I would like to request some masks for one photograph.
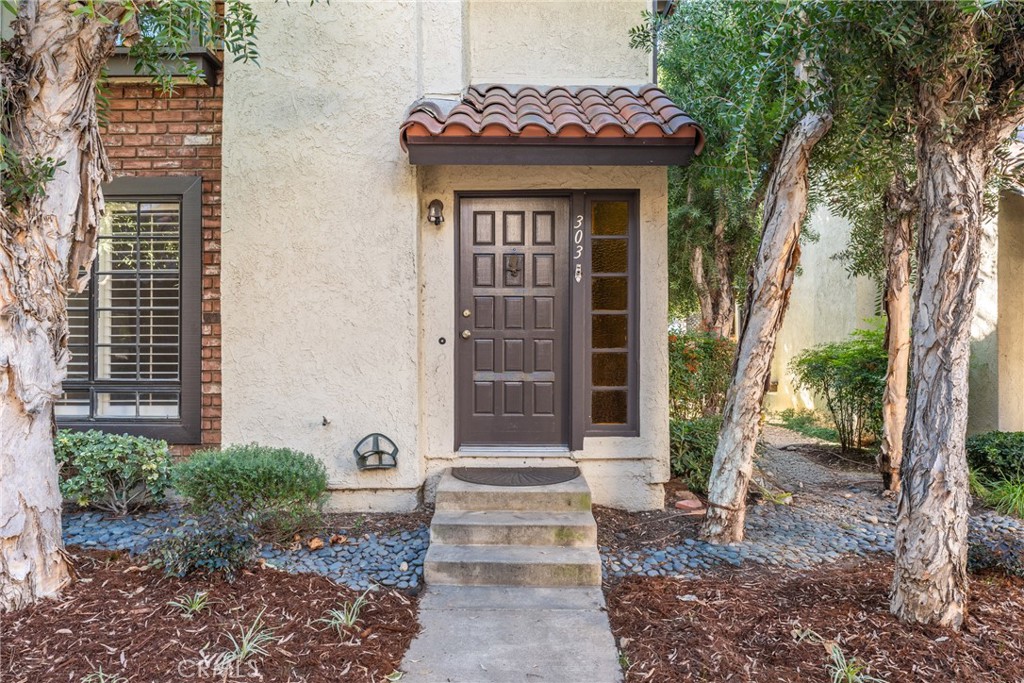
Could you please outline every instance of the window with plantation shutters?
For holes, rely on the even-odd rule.
[[[124,178],[114,182],[106,189],[106,211],[98,234],[97,253],[87,290],[69,297],[69,347],[72,357],[64,386],[65,394],[54,411],[61,426],[102,429],[164,438],[176,443],[191,443],[199,440],[199,394],[201,231],[200,178]]]

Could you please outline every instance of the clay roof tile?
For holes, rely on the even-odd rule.
[[[679,140],[679,144],[694,144],[698,153],[703,143],[703,135],[698,124],[689,117],[658,87],[650,84],[638,86],[548,86],[501,84],[479,84],[468,87],[460,99],[421,99],[411,105],[400,129],[403,149],[409,136],[421,139],[425,130],[432,137],[456,134],[491,137],[506,131],[509,137],[546,135],[550,138],[610,137],[643,138],[662,137],[667,140]]]

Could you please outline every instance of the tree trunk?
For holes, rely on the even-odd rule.
[[[970,351],[970,326],[975,304],[982,221],[982,199],[989,151],[967,143],[960,149],[942,139],[941,134],[926,131],[918,135],[918,198],[921,220],[918,253],[919,276],[913,317],[912,362],[914,381],[910,393],[895,541],[895,572],[891,595],[891,611],[905,621],[959,628],[964,619],[967,588],[966,564],[969,496],[965,443],[968,410],[968,371]]]
[[[22,159],[51,159],[60,163],[43,193],[3,212],[0,236],[0,473],[0,611],[15,609],[41,597],[54,595],[69,579],[71,572],[63,553],[57,468],[52,447],[52,406],[59,397],[68,362],[67,290],[83,285],[95,254],[96,227],[103,208],[100,185],[110,175],[98,130],[95,91],[101,67],[113,52],[119,25],[71,15],[76,7],[65,0],[26,0],[21,3],[9,47],[17,74],[16,85],[8,95],[12,101],[9,140]]]
[[[713,235],[714,257],[718,284],[717,289],[713,323],[715,332],[718,336],[731,338],[735,337],[735,295],[733,289],[733,274],[732,265],[733,247],[726,242],[725,235],[728,214],[725,205],[721,204]]]
[[[909,369],[911,296],[910,277],[910,254],[913,224],[916,214],[916,204],[902,174],[896,174],[885,195],[884,258],[886,267],[885,292],[887,368],[882,410],[883,416],[881,443],[877,464],[886,490],[900,491],[900,467],[903,456],[903,435],[906,422],[908,373]]]
[[[734,337],[734,319],[735,297],[732,287],[733,274],[731,262],[732,248],[725,240],[725,230],[727,223],[727,214],[724,205],[719,205],[712,237],[712,243],[716,282],[714,286],[709,285],[706,279],[703,248],[699,245],[692,249],[690,265],[692,278],[700,307],[702,326],[705,331],[720,337]]]
[[[786,135],[769,179],[765,197],[762,238],[757,257],[753,264],[731,383],[727,393],[722,425],[709,484],[709,508],[700,533],[707,540],[718,543],[742,540],[745,515],[745,500],[752,469],[754,451],[760,428],[760,412],[778,331],[782,323],[799,257],[799,235],[807,210],[808,183],[807,174],[810,156],[814,147],[832,126],[831,112],[809,112],[802,117]]]

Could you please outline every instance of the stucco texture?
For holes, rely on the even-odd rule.
[[[849,222],[831,213],[824,207],[819,207],[811,216],[809,228],[818,235],[818,240],[801,244],[800,271],[794,281],[789,307],[779,334],[772,366],[772,381],[778,380],[777,391],[767,393],[766,406],[771,412],[789,409],[825,409],[825,405],[810,393],[796,388],[792,374],[788,368],[789,363],[799,352],[814,345],[846,339],[852,331],[869,325],[869,319],[876,315],[877,286],[870,278],[850,277],[841,262],[832,257],[847,247],[851,228]]]
[[[422,481],[422,461],[418,456],[416,247],[418,228],[415,174],[399,148],[397,132],[405,107],[418,96],[417,69],[416,4],[409,2],[351,2],[309,5],[256,3],[262,23],[260,35],[261,67],[228,63],[225,74],[223,265],[223,443],[256,442],[286,446],[317,454],[327,464],[333,488],[402,490],[360,502],[359,507],[407,507],[415,504],[415,491]],[[358,473],[351,448],[370,432],[384,432],[401,447],[398,469]]]
[[[1005,192],[1002,197],[998,222],[999,248],[998,256],[999,308],[998,349],[998,401],[999,409],[997,428],[1004,431],[1024,431],[1024,196],[1011,192]]]
[[[522,0],[515,2],[504,0],[469,0],[467,7],[470,44],[468,59],[471,83],[528,83],[540,85],[594,84],[599,85],[647,83],[651,80],[651,58],[646,52],[629,48],[628,29],[642,23],[642,12],[650,7],[646,0]]]
[[[586,438],[583,450],[568,455],[579,462],[599,504],[631,509],[661,508],[663,501],[662,483],[668,479],[667,277],[667,174],[663,168],[609,167],[501,167],[445,166],[420,168],[420,212],[425,217],[427,202],[436,198],[444,202],[449,217],[455,213],[455,191],[488,190],[533,190],[638,189],[640,193],[640,436],[636,438]],[[421,419],[428,477],[453,464],[459,456],[454,451],[454,354],[457,344],[439,344],[438,338],[454,336],[453,307],[455,268],[455,229],[450,219],[439,228],[422,232],[420,245],[422,328],[421,377]]]
[[[225,70],[223,216],[223,443],[256,442],[292,447],[316,454],[329,466],[334,506],[352,509],[407,509],[415,506],[426,476],[453,462],[453,345],[438,346],[438,336],[452,336],[454,278],[451,222],[439,231],[425,221],[426,202],[440,196],[452,216],[455,190],[628,188],[641,190],[642,311],[640,439],[588,439],[578,456],[600,502],[631,508],[661,507],[662,482],[668,478],[667,363],[665,343],[666,291],[666,170],[662,168],[411,167],[397,140],[405,108],[420,96],[457,93],[470,82],[500,81],[541,84],[634,84],[649,81],[649,55],[628,48],[628,29],[639,22],[644,0],[553,2],[472,1],[277,3],[255,2],[260,19],[260,67],[229,62]],[[401,449],[396,471],[358,472],[351,450],[360,437],[379,430],[394,439]]]

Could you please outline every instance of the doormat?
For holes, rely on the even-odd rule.
[[[573,480],[581,474],[578,467],[500,467],[496,468],[456,467],[451,469],[453,476],[465,482],[484,485],[509,487],[553,485]]]

